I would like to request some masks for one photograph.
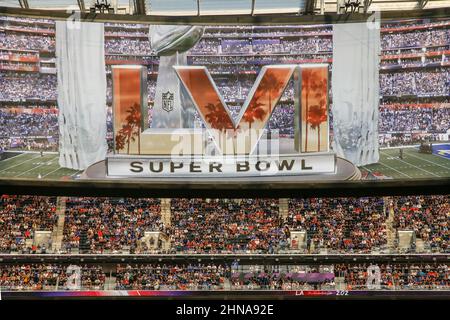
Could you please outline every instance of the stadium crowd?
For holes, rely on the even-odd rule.
[[[249,79],[249,77],[244,76],[239,79],[219,79],[215,83],[219,92],[223,98],[225,102],[229,103],[238,102],[241,104],[247,99],[248,95],[254,84],[254,79]],[[294,99],[294,86],[293,81],[289,81],[279,101],[288,103],[292,106]]]
[[[397,33],[383,33],[382,35],[381,42],[382,48],[387,49],[399,48],[418,47],[432,47],[440,45],[446,45],[450,44],[450,29],[437,29],[422,31],[407,32]]]
[[[350,252],[370,252],[375,248],[380,248],[386,245],[387,241],[386,227],[385,222],[386,218],[383,207],[384,205],[382,198],[370,197],[372,198],[329,198],[289,199],[289,215],[287,219],[287,224],[293,229],[299,229],[307,231],[308,237],[308,250],[316,252],[322,248],[327,248],[333,251],[352,253]]]
[[[268,125],[268,129],[273,130],[278,130],[279,134],[285,136],[294,137],[294,125],[295,109],[290,105],[279,105],[273,112],[269,121]]]
[[[42,264],[28,264],[16,265],[0,264],[0,289],[5,290],[16,290],[23,291],[27,290],[40,291],[51,290],[53,291],[70,288],[69,282],[71,281],[73,274],[67,266],[55,264]],[[106,277],[101,266],[89,265],[85,265],[81,267],[79,287],[88,290],[103,290]]]
[[[448,196],[422,196],[418,197],[391,197],[388,204],[382,197],[289,199],[287,216],[283,218],[280,212],[278,199],[171,199],[171,216],[164,219],[159,199],[144,198],[140,199],[118,198],[67,198],[61,253],[87,252],[96,254],[109,253],[145,253],[149,252],[194,253],[274,253],[292,250],[303,250],[302,252],[317,253],[323,251],[345,253],[369,253],[386,249],[387,243],[387,216],[391,207],[395,218],[392,228],[396,230],[413,230],[433,251],[450,252],[448,222],[450,215]],[[33,230],[53,230],[56,220],[54,198],[24,197],[6,197],[2,198],[0,210],[1,226],[1,251],[6,252],[30,249],[24,245],[26,239],[34,239]],[[146,232],[157,232],[164,238],[154,245],[145,242]],[[306,231],[305,248],[298,246],[297,239],[291,236],[292,231]]]
[[[51,250],[47,247],[36,246],[33,242],[35,231],[53,231],[57,219],[56,212],[56,198],[52,197],[16,196],[10,196],[4,195],[0,197],[0,253],[7,253],[13,252],[20,253],[44,253]]]
[[[278,201],[274,200],[252,199],[244,199],[237,201],[219,200],[221,199],[207,201],[199,199],[173,199],[172,204],[172,220],[171,227],[167,232],[171,233],[172,249],[176,252],[212,253],[235,252],[267,252],[272,253],[279,249],[287,248],[288,244],[282,228],[278,212]]]
[[[49,136],[57,138],[59,135],[58,119],[57,114],[49,112],[50,113],[43,113],[10,112],[8,109],[0,109],[0,138],[18,137],[25,138],[29,136],[38,136],[47,137]]]
[[[450,92],[450,71],[446,68],[439,68],[432,70],[411,71],[390,73],[380,73],[380,93],[385,96],[417,95],[418,96],[448,96]]]
[[[395,220],[394,227],[399,230],[413,230],[418,238],[423,240],[428,243],[433,251],[450,252],[450,223],[450,197],[448,196],[430,196],[426,197],[418,196],[401,197],[395,202],[393,207]]]
[[[126,248],[133,253],[137,246],[137,241],[143,237],[145,231],[158,231],[163,228],[160,219],[160,200],[147,198],[137,199],[127,198],[123,199],[105,198],[71,198],[67,200],[66,207],[64,231],[64,246],[63,250],[70,253],[74,248],[78,249],[80,246],[80,239],[84,233],[87,238],[88,251],[91,253],[116,252],[121,252]]]
[[[220,41],[207,38],[205,38],[193,47],[189,52],[193,54],[216,54],[220,53],[225,54],[248,54],[252,53],[259,54],[301,54],[325,52],[332,52],[332,42],[330,37],[323,38],[315,37],[306,37],[304,38],[287,40],[273,39],[264,39],[242,40],[236,39],[232,40],[228,39],[224,39]]]
[[[445,264],[434,265],[424,264],[407,264],[409,265],[395,264],[392,265],[384,264],[379,266],[381,277],[380,288],[386,290],[428,290],[432,289],[437,290],[448,290],[450,287],[450,266]],[[359,290],[367,288],[368,273],[367,270],[370,265],[366,264],[347,265],[343,264],[334,266],[334,271],[337,276],[344,277],[347,288],[347,290]]]
[[[105,42],[105,54],[119,54],[136,56],[140,56],[153,55],[154,53],[151,48],[149,40],[137,39],[124,38],[120,39],[107,39]]]
[[[57,80],[55,75],[28,74],[10,73],[0,73],[0,101],[21,101],[29,99],[34,100],[51,101],[57,99]]]
[[[401,133],[389,134],[379,134],[379,140],[380,146],[385,147],[398,147],[412,145],[418,145],[422,143],[432,143],[434,142],[447,141],[440,138],[439,134],[428,134],[430,133],[422,134],[413,134],[402,132]]]
[[[54,37],[45,36],[41,35],[35,35],[21,34],[5,32],[0,32],[0,48],[5,48],[19,50],[32,50],[45,51],[50,52],[55,51],[55,41]]]
[[[0,151],[11,150],[16,150],[37,151],[35,150],[42,151],[49,151],[53,152],[58,151],[58,139],[50,138],[32,138],[27,137],[23,138],[0,138]]]
[[[116,290],[220,290],[224,289],[225,278],[229,278],[230,270],[229,266],[217,264],[199,264],[177,265],[156,264],[126,265],[117,265],[116,272]]]
[[[233,272],[231,276],[231,286],[232,290],[318,290],[333,290],[335,286],[333,270],[333,266],[319,266],[277,265],[275,266],[240,266],[248,271]]]
[[[450,129],[450,108],[423,108],[405,105],[400,108],[389,108],[381,106],[380,108],[379,125],[379,132],[381,133],[393,131],[396,132],[402,132],[421,131],[433,133],[444,133]]]
[[[314,26],[307,26],[307,27],[295,25],[293,26],[231,26],[209,26],[205,28],[204,35],[205,38],[250,38],[254,37],[259,38],[266,38],[286,36],[296,37],[303,36],[332,35],[332,25]]]
[[[108,267],[100,265],[86,265],[81,266],[43,263],[37,264],[0,264],[0,287],[3,291],[16,290],[52,291],[61,290],[186,290],[194,291],[205,290],[369,290],[450,290],[450,266],[444,263],[374,264],[370,263],[340,264],[327,264],[318,266],[300,265],[241,265],[241,271],[235,270],[233,264],[203,263],[172,264],[162,263],[116,264],[111,272],[106,272]],[[115,282],[114,287],[107,285],[108,278]],[[337,278],[343,279],[338,285]],[[79,267],[79,276],[76,272]]]

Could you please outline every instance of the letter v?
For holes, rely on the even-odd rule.
[[[207,68],[202,66],[174,66],[176,73],[189,94],[216,146],[222,154],[251,154],[259,141],[270,117],[296,68],[296,65],[269,65],[263,66],[235,122],[234,121]],[[229,148],[227,143],[231,140],[233,148]],[[243,143],[238,143],[238,138],[243,139]]]

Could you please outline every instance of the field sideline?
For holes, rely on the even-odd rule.
[[[361,171],[370,173],[381,174],[387,177],[398,179],[439,178],[450,177],[450,159],[442,156],[431,154],[420,154],[416,148],[403,148],[403,159],[399,159],[399,148],[393,149],[380,149],[380,163],[360,167]],[[39,153],[31,153],[33,152],[21,153],[17,152],[8,154],[8,158],[4,160],[0,161],[0,178],[55,179],[71,179],[82,172],[79,171],[59,167],[57,153],[44,153],[42,157]]]
[[[370,173],[381,173],[386,176],[396,179],[407,179],[430,178],[439,178],[450,177],[450,159],[433,154],[427,154],[419,153],[417,148],[403,148],[403,159],[399,159],[399,148],[394,148],[392,149],[380,149],[380,160],[377,164],[373,164],[361,167],[361,171],[366,171]]]

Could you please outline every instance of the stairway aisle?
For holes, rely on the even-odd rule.
[[[287,198],[280,198],[279,201],[279,214],[282,219],[283,217],[283,219],[285,222],[289,214],[289,203]]]
[[[171,225],[171,199],[169,198],[161,198],[161,219],[165,227],[170,227]]]
[[[393,206],[390,205],[390,200],[392,200],[388,197],[384,197],[384,206],[385,214],[387,210],[388,212],[388,216],[386,220],[387,242],[387,246],[390,253],[394,252],[395,251],[395,247],[396,231],[393,225],[394,223],[394,211]]]
[[[58,196],[57,201],[56,213],[58,217],[57,223],[54,228],[52,234],[52,251],[55,252],[59,252],[61,251],[64,232],[65,214],[67,197],[59,197]]]

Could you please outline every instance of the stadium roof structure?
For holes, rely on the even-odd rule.
[[[300,14],[311,13],[320,14],[338,12],[343,9],[346,2],[360,2],[360,13],[379,11],[398,11],[428,9],[450,7],[450,0],[279,0],[275,1],[270,0],[148,0],[107,0],[115,10],[116,14],[145,14],[155,16],[191,16],[246,15],[289,14]],[[30,9],[87,11],[98,0],[1,0],[0,6]]]
[[[142,24],[201,25],[306,25],[365,22],[375,19],[385,22],[412,19],[441,19],[450,17],[450,0],[419,0],[414,1],[404,0],[340,0],[336,1],[324,0],[281,0],[276,2],[276,6],[270,6],[270,0],[230,0],[226,1],[218,0],[108,0],[110,4],[114,5],[114,13],[91,11],[90,7],[95,0],[0,0],[0,14],[10,16],[59,20],[76,19],[80,21],[94,22],[135,23]],[[342,4],[349,1],[358,1],[366,5],[354,12],[342,10]],[[197,11],[191,10],[193,3],[197,5]],[[251,4],[250,10],[242,4]],[[307,9],[311,4],[315,5],[313,9]],[[182,3],[191,4],[190,9]]]

